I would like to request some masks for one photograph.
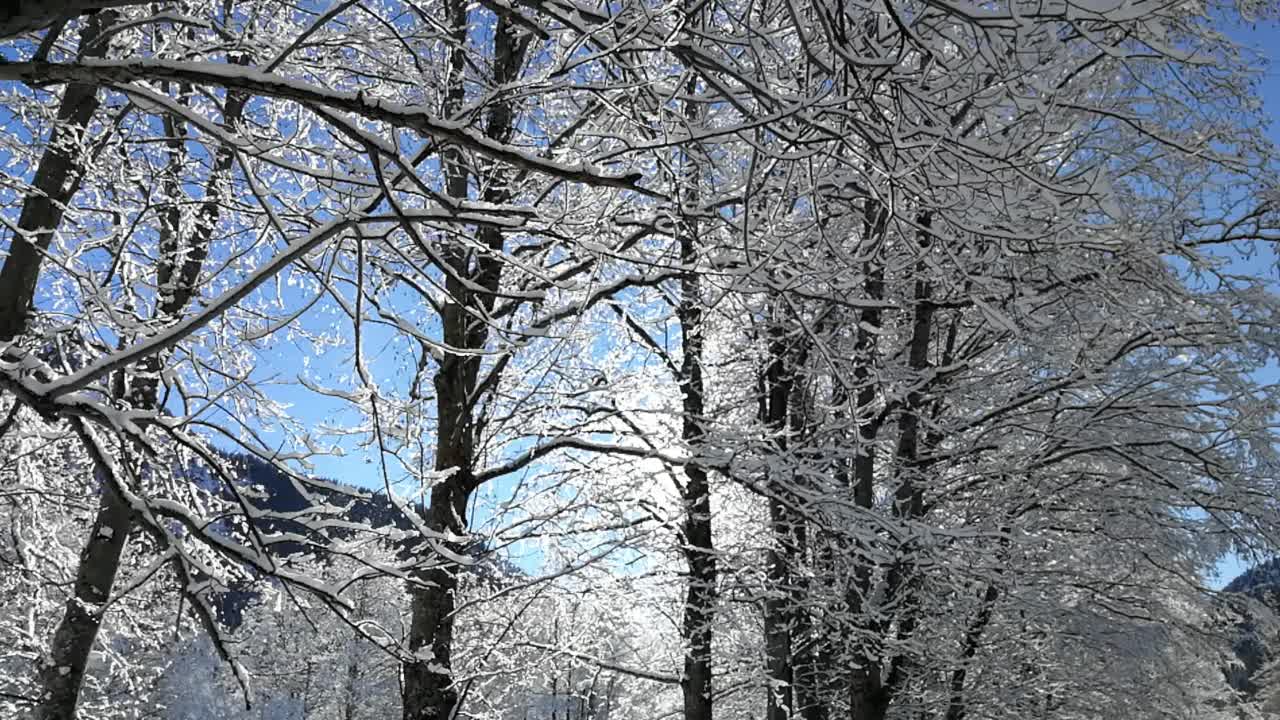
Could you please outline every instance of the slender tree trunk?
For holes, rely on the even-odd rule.
[[[441,319],[444,345],[461,351],[444,353],[434,378],[437,406],[435,470],[453,472],[432,489],[426,515],[427,525],[434,531],[462,534],[467,526],[466,507],[473,481],[474,451],[469,396],[474,387],[479,364],[476,356],[465,352],[486,340],[488,331],[481,320],[469,314],[476,299],[464,282],[470,276],[466,251],[455,247],[447,251],[446,285],[450,298]],[[404,720],[449,720],[459,699],[452,680],[451,663],[457,569],[439,560],[419,577],[423,584],[412,589],[409,647],[417,656],[404,664]],[[465,49],[467,38],[467,8],[464,0],[452,0],[445,5],[453,46],[450,55],[450,73],[444,109],[447,118],[457,113],[465,100]],[[442,153],[446,192],[451,198],[468,199],[469,175],[461,149],[447,146]],[[465,550],[461,546],[449,548],[456,553]]]
[[[65,612],[53,635],[48,657],[37,674],[42,693],[33,715],[40,720],[74,720],[79,695],[86,669],[102,620],[105,604],[109,598],[126,540],[132,525],[132,509],[121,500],[111,488],[109,483],[103,482],[97,514],[88,539],[80,555],[72,596],[68,600]]]
[[[858,428],[857,452],[853,462],[853,500],[860,508],[869,509],[874,505],[876,451],[880,422],[869,415],[873,412],[877,389],[873,383],[878,329],[882,324],[881,310],[872,306],[862,311],[855,341],[855,411]],[[846,642],[853,644],[848,685],[849,720],[874,720],[880,716],[881,670],[878,657],[866,647],[866,640],[852,635],[853,627],[845,627]],[[868,198],[864,209],[863,240],[869,247],[864,251],[872,256],[864,266],[864,292],[869,300],[878,301],[884,298],[884,273],[882,260],[876,256],[882,246],[888,218],[886,208],[876,199]],[[871,587],[873,568],[870,562],[855,556],[855,567],[846,602],[852,622],[860,622]]]
[[[818,664],[818,639],[807,605],[811,599],[812,588],[806,576],[792,573],[792,674],[794,687],[793,700],[795,713],[805,720],[823,720],[827,713],[821,693],[821,675],[823,668]],[[793,562],[809,562],[809,532],[801,521],[794,530],[795,556]]]
[[[793,595],[791,591],[792,580],[790,570],[790,535],[793,522],[790,513],[777,498],[771,498],[769,503],[771,532],[773,543],[766,556],[766,573],[769,594],[765,601],[764,624],[766,660],[766,670],[770,685],[766,715],[767,720],[787,720],[792,716],[794,705],[794,676],[792,663]]]
[[[463,536],[467,528],[466,506],[475,487],[475,458],[478,429],[474,412],[481,358],[476,351],[485,348],[489,331],[486,319],[493,307],[501,277],[503,236],[491,226],[477,229],[477,240],[494,252],[479,254],[458,244],[443,251],[449,301],[444,307],[441,320],[443,341],[446,348],[434,378],[437,406],[435,470],[451,472],[432,489],[425,519],[432,530]],[[421,574],[411,592],[410,650],[416,655],[404,663],[403,717],[407,720],[450,720],[457,710],[458,696],[452,673],[452,650],[459,568],[436,557],[436,564]],[[446,7],[454,44],[450,56],[451,74],[444,111],[450,118],[460,110],[465,99],[464,72],[469,17],[465,0],[451,0]],[[497,21],[493,34],[495,86],[507,85],[517,79],[531,36],[519,34],[505,16]],[[446,192],[451,198],[468,199],[471,176],[460,149],[450,147],[443,152]],[[514,110],[508,101],[498,100],[491,105],[485,127],[486,137],[508,143],[515,130]],[[483,195],[485,202],[502,203],[510,198],[500,171],[491,181]],[[449,550],[459,555],[467,549],[456,542]]]
[[[894,492],[893,515],[901,520],[917,519],[923,513],[923,489],[920,484],[918,460],[922,443],[921,415],[925,405],[925,393],[919,386],[929,365],[929,353],[932,343],[936,307],[932,302],[932,286],[925,275],[927,267],[923,259],[917,263],[914,285],[912,325],[907,351],[907,363],[915,383],[908,395],[899,422],[898,442],[895,451],[898,484]],[[910,659],[900,656],[886,658],[886,643],[879,639],[891,631],[890,618],[884,618],[874,625],[872,635],[877,638],[873,653],[863,655],[861,665],[863,670],[856,674],[850,704],[851,720],[884,720],[896,693],[906,681]],[[885,605],[897,605],[896,637],[900,645],[914,634],[918,622],[917,607],[912,591],[914,569],[907,548],[902,559],[889,568],[885,582]],[[919,249],[922,254],[928,252],[932,242],[929,213],[921,212],[920,219]]]
[[[900,432],[896,455],[899,461],[900,482],[895,492],[894,513],[903,518],[919,517],[923,509],[923,491],[916,476],[918,472],[918,460],[922,441],[921,432],[921,414],[925,404],[925,395],[920,386],[929,365],[929,353],[932,343],[936,307],[932,302],[932,283],[923,275],[929,271],[926,264],[922,259],[917,265],[917,277],[914,284],[914,307],[912,331],[908,349],[908,363],[914,382],[906,400],[906,408],[900,421]],[[921,213],[920,253],[926,253],[931,245],[931,237],[927,229],[931,223],[929,213]]]
[[[362,639],[358,636],[353,636],[348,639],[349,650],[347,659],[345,696],[343,706],[343,720],[355,720],[359,714],[360,694],[360,654]],[[365,602],[360,602],[360,610],[364,609]]]
[[[685,653],[681,683],[684,720],[713,720],[712,654],[713,626],[717,588],[717,564],[713,543],[710,484],[707,471],[695,462],[685,466],[683,544],[683,550],[688,569],[688,584],[682,624],[682,637]],[[703,372],[704,326],[699,258],[698,223],[694,215],[700,202],[702,171],[691,149],[686,151],[680,190],[681,201],[680,256],[684,271],[681,278],[681,295],[677,312],[682,334],[682,358],[679,379],[683,410],[682,439],[696,453],[705,441],[705,394]],[[684,114],[691,127],[697,127],[702,114],[697,102],[687,101]],[[692,73],[685,89],[690,98],[697,92],[696,76]]]
[[[65,89],[47,148],[38,163],[33,182],[34,190],[24,199],[17,226],[27,237],[15,236],[0,273],[0,341],[11,341],[26,332],[42,259],[63,216],[65,207],[78,188],[84,162],[77,147],[100,104],[96,86],[74,82]],[[47,657],[43,659],[36,678],[42,691],[31,715],[40,720],[73,720],[84,674],[129,528],[131,510],[103,482],[99,508],[88,539],[80,555],[77,574],[64,616],[55,630]],[[115,12],[102,12],[88,21],[80,35],[80,55],[85,58],[102,57],[107,45],[99,40],[103,30],[115,21]]]
[[[810,531],[808,522],[810,501],[801,491],[811,487],[802,474],[789,473],[794,489],[789,489],[790,505],[784,509],[787,528],[784,561],[788,570],[788,598],[787,619],[790,632],[790,641],[793,714],[805,720],[822,720],[825,716],[825,706],[821,692],[820,668],[818,664],[819,637],[814,626],[812,611],[813,589],[810,579],[813,562]],[[806,394],[802,374],[807,366],[810,341],[806,336],[799,347],[789,348],[786,356],[789,367],[786,388],[788,393],[786,414],[789,430],[785,440],[798,451],[803,450],[810,439],[815,415]]]
[[[802,575],[809,550],[809,535],[801,496],[783,480],[797,481],[793,475],[784,471],[770,481],[770,524],[772,543],[766,559],[770,595],[765,604],[765,638],[768,673],[773,689],[766,717],[782,719],[797,716],[809,719],[823,716],[823,705],[819,696],[819,682],[812,623],[806,604],[810,588]],[[806,413],[796,375],[804,365],[805,352],[788,346],[779,330],[775,330],[775,339],[771,346],[771,362],[765,378],[767,404],[766,423],[775,436],[774,448],[784,455],[795,440],[802,438]]]
[[[0,273],[0,342],[9,341],[26,332],[31,305],[43,258],[61,221],[65,207],[77,190],[83,171],[83,160],[77,148],[92,118],[100,106],[96,86],[82,83],[69,83],[65,89],[47,148],[39,161],[33,181],[34,190],[24,198],[17,226],[28,238],[14,236]],[[115,11],[104,11],[93,16],[86,23],[80,35],[80,56],[87,59],[104,57],[106,41],[99,41],[102,31],[113,23],[116,16]]]
[[[764,622],[766,670],[770,685],[766,716],[767,720],[787,720],[795,711],[795,669],[793,663],[793,647],[799,609],[796,603],[793,569],[802,554],[803,521],[789,505],[795,495],[782,479],[785,473],[779,466],[768,480],[771,543],[766,558],[766,575],[768,582],[768,596],[765,602]],[[770,450],[781,456],[788,451],[791,412],[790,405],[795,384],[796,363],[783,326],[779,301],[770,320],[767,364],[760,383],[760,417],[772,439]]]
[[[965,720],[968,708],[965,697],[967,670],[969,664],[975,656],[980,645],[981,638],[992,617],[996,603],[1000,595],[999,587],[992,581],[983,593],[979,610],[967,629],[962,645],[958,666],[952,672],[949,684],[950,698],[945,720]]]
[[[710,492],[705,471],[688,466],[686,470],[685,502],[688,513],[685,524],[685,554],[689,569],[689,581],[682,627],[686,648],[681,685],[683,696],[684,717],[688,720],[711,720],[713,714],[712,653],[714,609],[716,594],[717,570],[711,533]]]

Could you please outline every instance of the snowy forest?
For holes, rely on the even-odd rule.
[[[5,0],[0,18],[0,717],[34,720],[1033,720],[1256,719],[1280,714],[1280,162],[1258,92],[1267,60],[1235,33],[1280,16],[1277,0]]]

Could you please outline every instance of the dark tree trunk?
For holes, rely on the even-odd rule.
[[[408,720],[446,720],[451,717],[458,699],[451,672],[451,655],[454,623],[455,595],[458,586],[457,567],[441,562],[419,576],[424,585],[412,591],[412,615],[410,629],[410,650],[419,654],[420,658],[406,663],[404,669],[404,717]],[[433,530],[459,532],[466,526],[465,511],[469,490],[461,473],[456,473],[448,480],[440,483],[432,490],[427,520]],[[462,553],[466,549],[456,545],[449,550]],[[443,461],[437,460],[438,469]]]
[[[78,146],[100,104],[96,86],[73,82],[65,89],[47,147],[38,164],[33,181],[34,190],[24,199],[17,227],[29,235],[27,241],[15,235],[0,273],[0,341],[12,340],[26,332],[43,255],[61,221],[65,207],[78,188],[83,168]],[[131,511],[103,481],[98,511],[89,538],[81,552],[76,578],[65,611],[51,641],[49,655],[43,659],[36,678],[42,690],[32,715],[39,720],[73,720],[88,661],[129,530]],[[115,12],[103,12],[88,20],[80,36],[81,57],[102,57],[106,44],[98,41],[103,30],[114,21]]]
[[[874,505],[876,451],[880,422],[871,416],[878,391],[873,381],[878,342],[876,332],[882,323],[881,310],[873,306],[862,310],[855,342],[855,367],[853,373],[855,385],[854,411],[858,421],[858,440],[852,475],[854,503],[861,508],[869,509]],[[848,684],[849,720],[874,720],[880,716],[881,670],[877,655],[866,646],[867,641],[853,634],[854,627],[845,627],[846,643],[851,644],[851,663]],[[884,273],[882,260],[876,256],[882,246],[888,218],[887,209],[877,200],[868,197],[864,210],[863,241],[869,245],[864,252],[872,257],[865,265],[864,291],[868,300],[878,301],[884,298]],[[851,623],[861,623],[866,599],[870,591],[874,568],[868,561],[855,555],[855,569],[845,598]]]
[[[683,548],[689,572],[682,630],[685,647],[684,670],[681,682],[685,720],[711,720],[713,712],[712,687],[712,650],[714,609],[716,597],[717,565],[713,547],[710,487],[707,471],[695,463],[685,466]],[[702,318],[699,280],[695,271],[689,271],[682,281],[682,296],[679,312],[683,335],[683,361],[681,369],[681,387],[683,398],[683,438],[695,452],[705,437],[702,365]],[[690,233],[681,238],[683,264],[691,267],[697,260],[696,242]]]
[[[932,302],[932,285],[924,275],[928,271],[925,261],[917,262],[913,293],[913,315],[907,354],[908,367],[917,381],[909,393],[899,421],[899,432],[895,454],[898,484],[894,492],[893,515],[904,520],[917,519],[923,512],[923,489],[920,484],[918,460],[923,440],[921,432],[921,414],[925,406],[925,394],[919,385],[928,367],[936,307]],[[895,695],[906,680],[910,659],[902,656],[886,657],[886,644],[880,638],[891,631],[890,619],[884,618],[870,628],[875,641],[870,652],[861,654],[856,663],[850,699],[851,720],[883,720],[887,714]],[[902,548],[904,558],[889,568],[885,582],[885,605],[897,605],[896,639],[900,645],[914,634],[918,622],[917,607],[912,591],[914,568],[909,556],[910,548]],[[929,213],[921,212],[919,246],[921,253],[927,252],[932,242]]]
[[[965,696],[968,665],[976,655],[980,645],[981,638],[992,617],[995,605],[1000,596],[999,587],[992,581],[983,593],[979,610],[967,629],[962,645],[958,666],[952,673],[949,684],[950,698],[945,720],[965,720],[968,708]]]
[[[792,674],[794,686],[793,699],[795,712],[804,720],[824,720],[827,716],[827,707],[822,692],[822,674],[825,669],[821,666],[818,655],[819,641],[810,613],[804,604],[811,601],[812,586],[805,577],[793,577],[793,592]],[[796,541],[799,559],[807,561],[808,547],[808,534],[802,526]]]
[[[486,319],[493,308],[501,278],[503,238],[498,230],[486,226],[476,231],[478,241],[495,252],[481,254],[457,245],[442,252],[449,298],[441,317],[442,337],[446,347],[434,377],[437,407],[435,470],[452,472],[432,489],[426,513],[427,525],[433,530],[462,536],[467,530],[466,506],[475,487],[475,457],[478,429],[474,411],[482,356],[473,351],[485,348],[489,332]],[[407,720],[449,720],[456,712],[459,699],[452,672],[452,650],[459,568],[437,557],[431,568],[421,572],[411,592],[411,621],[408,646],[417,656],[404,662],[403,717]],[[466,96],[463,80],[468,24],[466,1],[452,0],[446,7],[454,44],[450,57],[451,77],[446,93],[445,114],[450,118],[461,109]],[[494,83],[500,87],[514,81],[518,76],[531,36],[518,34],[506,16],[499,18],[493,31]],[[446,192],[451,198],[468,199],[471,174],[460,149],[450,147],[443,150]],[[508,143],[515,130],[514,110],[508,101],[498,100],[491,105],[485,122],[486,137]],[[495,170],[482,199],[499,204],[510,198],[503,171]],[[467,549],[456,543],[448,549],[462,555]]]
[[[70,83],[65,89],[47,147],[40,160],[33,180],[34,191],[25,196],[18,221],[18,228],[29,235],[29,242],[15,236],[0,272],[0,342],[11,340],[25,332],[44,253],[49,248],[54,232],[61,222],[65,207],[78,188],[83,169],[77,147],[100,103],[96,86],[82,83]],[[115,12],[103,11],[89,19],[80,35],[80,55],[84,58],[101,58],[105,52],[107,43],[98,41],[102,31],[114,22]]]
[[[788,542],[788,513],[775,497],[769,503],[772,536],[775,546],[769,549],[766,560],[767,566],[768,596],[765,601],[764,624],[767,677],[770,683],[766,720],[789,720],[793,709],[793,675],[791,661],[792,641],[790,619],[791,613],[790,580],[788,552],[782,544]]]
[[[105,605],[112,589],[123,550],[132,525],[132,509],[119,498],[108,482],[102,482],[99,508],[88,539],[80,555],[72,596],[68,600],[64,615],[53,636],[49,655],[37,674],[42,692],[34,716],[40,720],[74,720],[79,695],[88,661],[101,624]]]
[[[685,653],[681,683],[684,720],[713,720],[712,656],[713,626],[717,588],[717,564],[713,544],[710,485],[707,471],[697,463],[685,465],[683,544],[683,550],[688,570],[688,584],[682,624],[682,637]],[[701,198],[701,170],[691,148],[686,153],[680,191],[683,213],[679,239],[681,263],[685,270],[681,278],[681,295],[677,312],[682,334],[682,357],[679,379],[683,410],[682,438],[696,454],[706,437],[703,366],[704,328],[699,261],[698,223],[691,215]],[[701,111],[696,102],[686,102],[685,114],[691,128],[701,121]],[[686,85],[686,94],[692,98],[697,90],[696,75]]]
[[[712,541],[710,492],[706,471],[689,464],[686,468],[685,498],[686,516],[684,527],[685,555],[689,571],[689,577],[682,628],[686,648],[681,685],[685,720],[711,720],[713,714],[712,651],[714,610],[716,595],[717,568]],[[686,402],[685,413],[691,412],[690,403]]]
[[[771,544],[765,560],[769,594],[765,602],[764,623],[767,676],[771,685],[766,713],[767,720],[788,720],[796,710],[796,676],[793,651],[803,612],[798,604],[795,568],[803,555],[805,538],[804,520],[795,510],[795,494],[785,481],[786,472],[776,467],[774,476],[767,478],[769,501]],[[798,360],[783,324],[782,303],[777,302],[768,329],[768,361],[760,383],[760,417],[772,440],[770,450],[783,456],[789,449],[792,415],[791,403],[796,386],[796,369],[804,363]]]

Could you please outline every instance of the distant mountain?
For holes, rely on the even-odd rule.
[[[306,510],[312,502],[341,507],[343,521],[365,525],[375,529],[393,528],[407,532],[414,530],[414,523],[383,494],[328,480],[323,482],[341,488],[350,488],[351,495],[309,486],[304,493],[294,479],[274,465],[255,456],[240,454],[226,454],[232,466],[239,470],[237,480],[247,501],[267,516],[255,519],[254,526],[264,534],[290,533],[305,537],[315,534],[301,522],[287,517]],[[464,551],[478,561],[469,571],[483,582],[501,585],[524,575],[522,570],[490,550],[483,541],[477,541]],[[216,603],[221,621],[232,629],[240,624],[244,610],[258,595],[247,584],[219,594]],[[270,547],[272,554],[285,561],[307,552],[306,546],[300,542],[278,542]],[[403,558],[426,550],[425,540],[411,536],[402,542],[400,553]],[[355,530],[332,529],[328,534],[332,537],[343,538],[355,534]],[[224,488],[222,492],[230,499],[231,493]]]
[[[1264,688],[1275,686],[1268,673],[1280,654],[1280,558],[1276,558],[1245,571],[1225,586],[1223,599],[1240,618],[1236,624],[1232,649],[1239,661],[1238,665],[1227,670],[1226,675],[1231,686],[1251,699],[1275,693],[1263,693]]]
[[[1247,570],[1229,582],[1224,588],[1224,592],[1242,593],[1264,602],[1280,593],[1280,558],[1276,558]]]
[[[343,508],[343,520],[377,528],[395,527],[400,530],[410,530],[414,525],[400,512],[385,494],[330,480],[322,480],[326,484],[349,490],[350,494],[332,491],[312,486],[305,489],[311,500],[300,489],[299,485],[286,473],[273,464],[251,455],[234,454],[227,457],[241,472],[240,476],[245,486],[253,491],[251,500],[257,509],[276,515],[286,515],[306,510],[313,501]],[[297,522],[279,517],[260,520],[259,530],[308,534],[308,528]],[[303,551],[302,546],[296,543],[283,543],[274,551],[281,556],[290,556]],[[337,532],[338,536],[348,535],[355,531]]]
[[[303,537],[313,536],[313,532],[301,522],[289,517],[307,509],[313,502],[348,507],[347,519],[377,528],[392,526],[406,530],[412,525],[384,495],[376,494],[365,500],[308,487],[305,494],[288,474],[274,465],[255,456],[237,453],[223,453],[224,458],[236,472],[233,479],[240,497],[264,515],[253,520],[254,529],[267,536],[288,533]],[[244,610],[259,596],[252,581],[245,581],[217,594],[212,598],[220,620],[228,628],[236,628],[242,623]],[[284,564],[308,551],[303,542],[278,542],[269,546],[268,551]],[[222,483],[206,477],[200,483],[230,502],[236,495]],[[367,495],[367,491],[352,487],[355,493]],[[349,535],[354,531],[333,533],[338,536]]]

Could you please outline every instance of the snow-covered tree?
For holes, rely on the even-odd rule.
[[[180,703],[184,673],[218,653],[239,685],[260,687],[259,713],[424,718],[731,716],[768,718],[1163,717],[1242,709],[1221,682],[1229,631],[1206,579],[1225,552],[1273,553],[1280,534],[1274,424],[1280,397],[1264,377],[1280,349],[1270,246],[1280,235],[1274,154],[1253,92],[1259,75],[1224,30],[1275,8],[1260,2],[773,0],[698,2],[231,0],[224,2],[22,3],[3,13],[0,316],[0,496],[12,531],[0,549],[5,707],[47,718],[126,716],[148,696],[186,716],[231,705]],[[346,486],[317,479],[313,460],[363,454],[371,473]],[[253,598],[238,628],[218,611],[236,591]],[[277,490],[257,486],[245,463],[274,468]]]

